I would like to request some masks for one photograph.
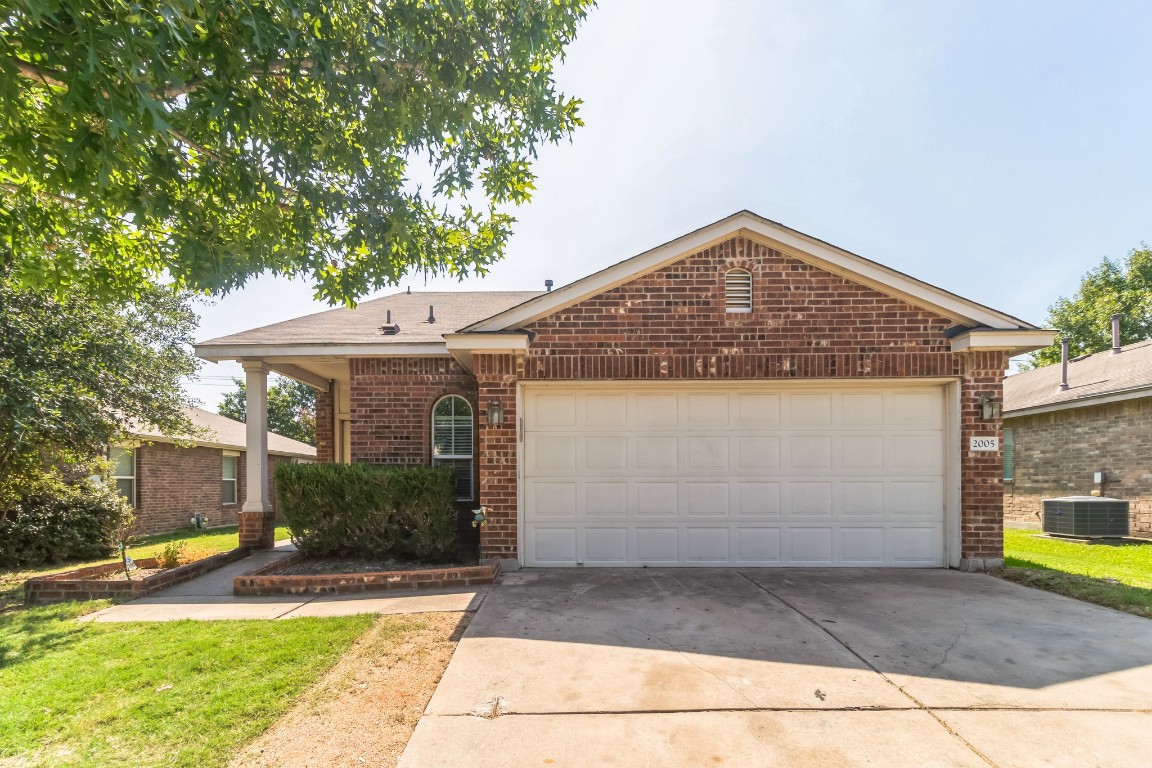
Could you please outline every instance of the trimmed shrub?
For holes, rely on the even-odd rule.
[[[95,559],[109,557],[117,552],[116,534],[123,520],[130,517],[131,511],[112,485],[92,483],[86,480],[77,483],[47,482],[19,501],[15,508],[0,525],[0,568],[31,567],[77,559]]]
[[[364,464],[298,464],[280,463],[275,469],[275,484],[280,510],[285,517],[294,543],[303,552],[312,556],[337,556],[398,559],[402,561],[445,562],[455,558],[457,545],[453,478],[450,470],[442,467],[386,467]]]

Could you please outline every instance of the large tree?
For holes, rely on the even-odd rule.
[[[170,0],[141,4],[129,0],[12,0],[0,14],[0,258],[9,261],[23,284],[57,288],[87,283],[112,296],[133,295],[146,280],[164,275],[193,290],[224,292],[263,272],[306,277],[329,302],[349,301],[415,271],[463,275],[481,272],[502,255],[513,220],[507,210],[529,198],[535,180],[530,165],[541,144],[566,139],[578,124],[578,101],[556,92],[553,69],[592,4],[591,0]]]
[[[1046,323],[1059,331],[1057,343],[1032,354],[1026,367],[1037,367],[1060,362],[1060,339],[1070,340],[1070,355],[1075,356],[1109,349],[1112,344],[1110,317],[1114,314],[1121,314],[1121,343],[1126,344],[1152,338],[1152,249],[1143,247],[1131,251],[1125,259],[1119,261],[1107,258],[1083,276],[1079,289],[1071,298],[1062,297],[1050,307]]]
[[[117,306],[78,289],[61,298],[46,290],[24,288],[0,270],[0,523],[21,497],[34,490],[45,477],[76,467],[83,473],[110,443],[127,437],[133,424],[150,423],[170,434],[191,435],[196,433],[183,408],[190,404],[180,385],[181,378],[195,373],[197,364],[189,351],[198,319],[185,298],[166,287],[143,285],[137,298]]]
[[[267,387],[267,421],[269,431],[312,445],[316,444],[316,393],[310,386],[284,377],[279,377]],[[246,421],[246,386],[242,380],[234,379],[235,389],[225,394],[218,408],[219,414],[242,422]]]

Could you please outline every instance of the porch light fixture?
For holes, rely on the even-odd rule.
[[[994,399],[992,395],[985,394],[981,396],[979,401],[983,420],[993,420],[1001,417],[1001,402]]]
[[[498,398],[494,398],[488,403],[487,414],[487,422],[489,426],[502,426],[504,418],[504,411],[501,403]]]

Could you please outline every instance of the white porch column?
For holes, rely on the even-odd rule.
[[[271,505],[268,492],[267,415],[267,394],[268,368],[260,361],[243,361],[246,392],[246,493],[240,516],[240,542],[242,546],[269,548],[273,545],[274,531]]]

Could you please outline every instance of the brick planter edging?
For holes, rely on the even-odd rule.
[[[298,552],[253,571],[235,577],[233,581],[233,594],[238,596],[318,595],[351,594],[374,591],[434,589],[492,584],[500,571],[499,559],[493,559],[480,565],[362,573],[334,574],[281,575],[277,573],[305,559],[302,553]]]
[[[104,580],[99,578],[123,568],[123,563],[116,562],[33,578],[24,583],[24,605],[37,605],[79,600],[143,597],[165,588],[179,584],[247,557],[251,551],[246,548],[237,548],[182,566],[166,570],[142,579]],[[140,568],[154,568],[158,562],[156,558],[143,558],[135,561]]]

